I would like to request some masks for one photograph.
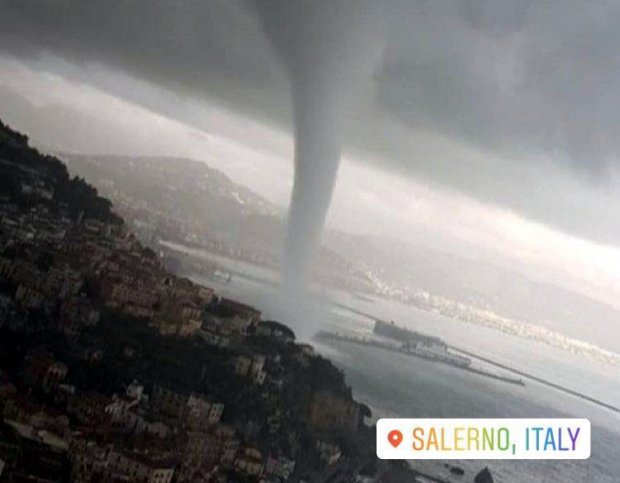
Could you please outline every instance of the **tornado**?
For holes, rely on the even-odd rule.
[[[380,51],[380,32],[382,23],[376,1],[367,0],[261,0],[259,11],[265,32],[286,70],[290,84],[294,126],[294,182],[288,216],[288,222],[283,261],[283,283],[287,292],[295,296],[303,295],[308,281],[310,263],[317,252],[336,180],[341,157],[343,130],[347,114],[362,86],[368,81]]]

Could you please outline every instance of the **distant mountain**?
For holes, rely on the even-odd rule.
[[[215,248],[275,269],[279,268],[285,229],[285,212],[248,188],[234,182],[219,170],[210,167],[203,162],[183,158],[161,157],[137,157],[101,155],[60,154],[72,172],[84,177],[94,184],[103,194],[113,201],[115,207],[132,229],[147,243],[151,237],[205,247]],[[350,288],[353,279],[357,290],[366,289],[371,285],[364,274],[352,269],[353,265],[347,259],[327,248],[322,248],[316,270],[319,279]]]
[[[158,205],[172,201],[169,197],[173,196],[179,206],[185,208],[210,209],[202,202],[216,202],[219,211],[225,205],[229,205],[231,212],[270,216],[281,215],[281,210],[264,198],[244,186],[235,183],[221,171],[211,168],[203,162],[184,158],[109,156],[104,155],[90,156],[71,154],[60,154],[69,168],[99,179],[108,179],[117,190],[133,190],[137,198]],[[159,191],[163,187],[164,192]]]
[[[269,259],[274,257],[274,247],[280,247],[283,214],[275,205],[243,186],[235,183],[221,172],[201,162],[183,158],[61,154],[62,158],[72,172],[84,177],[96,185],[98,189],[113,201],[116,208],[136,231],[144,233],[154,232],[174,240],[196,243],[206,240],[214,240],[241,250],[267,251]]]

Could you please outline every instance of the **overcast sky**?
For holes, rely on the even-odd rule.
[[[574,287],[612,303],[620,293],[620,226],[615,211],[620,202],[616,155],[620,141],[620,57],[616,51],[620,41],[620,3],[565,0],[554,2],[472,0],[460,2],[386,0],[382,3],[385,26],[381,35],[366,40],[369,52],[381,51],[376,67],[365,84],[360,102],[348,113],[345,162],[341,167],[329,222],[350,231],[383,233],[480,257],[488,257],[535,276]],[[252,3],[238,0],[121,2],[112,0],[31,2],[0,0],[0,117],[31,134],[35,141],[55,148],[87,152],[184,155],[204,160],[278,203],[286,206],[292,183],[291,107],[286,76],[258,18],[273,1]],[[365,1],[351,3],[365,9]]]

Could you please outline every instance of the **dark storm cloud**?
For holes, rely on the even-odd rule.
[[[380,3],[387,19],[384,55],[374,76],[374,96],[350,128],[349,145],[389,154],[386,160],[396,169],[449,185],[485,200],[506,205],[530,216],[569,231],[601,240],[620,242],[620,233],[608,217],[601,217],[599,200],[568,194],[546,177],[560,167],[585,184],[599,181],[616,168],[620,136],[620,58],[617,47],[620,43],[620,4],[611,1],[587,2],[568,0],[546,2],[474,0],[458,2],[387,0]],[[44,2],[0,0],[0,48],[15,56],[32,57],[48,51],[74,62],[99,62],[126,73],[192,96],[206,96],[288,127],[291,119],[288,86],[280,61],[262,30],[259,13],[271,2],[228,0],[75,1],[49,0]],[[466,163],[459,160],[417,155],[417,146],[412,146],[406,131],[425,130],[503,158],[520,159],[523,166],[511,166],[507,161]],[[408,129],[390,131],[379,122],[384,118]],[[527,165],[542,157],[548,159],[547,166]],[[575,211],[568,217],[563,208],[568,204]],[[520,182],[515,182],[515,173],[525,173]]]
[[[0,0],[0,16],[1,48],[10,53],[24,57],[36,57],[46,52],[61,56],[70,61],[90,64],[99,63],[188,95],[210,95],[260,111],[269,111],[274,101],[264,95],[278,80],[280,89],[284,84],[277,70],[275,58],[262,32],[255,14],[245,2],[236,0],[185,0],[180,2],[172,0],[118,1],[97,0],[85,2],[71,0],[25,1]]]
[[[578,163],[601,164],[614,158],[618,145],[618,116],[619,98],[615,87],[620,74],[616,47],[620,38],[616,25],[620,17],[617,5],[606,8],[603,3],[559,2],[551,9],[552,2],[527,3],[476,1],[464,2],[458,10],[449,2],[435,2],[432,7],[420,8],[411,16],[401,15],[394,18],[396,24],[379,81],[381,106],[407,124],[429,126],[480,146],[517,151],[524,149],[562,151]]]

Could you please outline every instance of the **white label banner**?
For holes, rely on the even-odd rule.
[[[591,444],[591,425],[588,419],[475,419],[380,419],[377,423],[376,445],[378,457],[382,459],[585,459],[590,458]]]

